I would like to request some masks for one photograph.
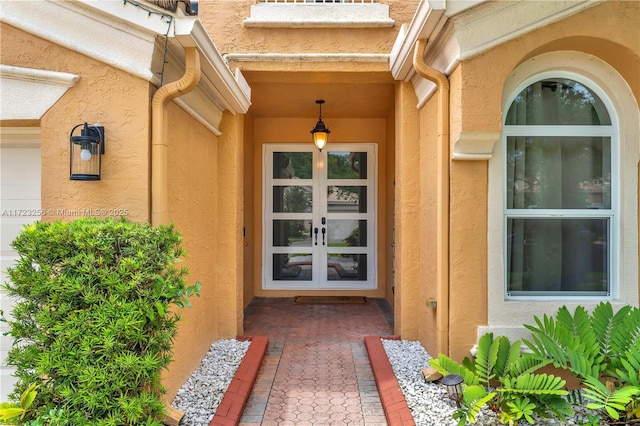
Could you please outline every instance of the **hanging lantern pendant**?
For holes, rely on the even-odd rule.
[[[316,102],[319,106],[319,119],[314,129],[309,132],[312,134],[314,145],[321,151],[325,147],[328,142],[328,137],[330,130],[326,126],[322,119],[322,105],[326,102],[323,100],[316,100]]]

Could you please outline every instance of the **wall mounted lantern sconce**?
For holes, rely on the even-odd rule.
[[[448,374],[441,379],[440,383],[446,386],[448,394],[449,399],[456,402],[456,406],[460,407],[460,402],[463,397],[461,383],[462,385],[463,379],[461,376],[454,374]]]
[[[322,120],[322,114],[321,110],[322,106],[325,102],[324,100],[317,100],[315,101],[319,106],[319,120],[316,125],[315,128],[310,131],[313,137],[313,141],[315,145],[320,151],[324,148],[328,141],[328,136],[331,131],[327,128]]]
[[[101,154],[105,154],[105,134],[104,127],[98,124],[93,125],[85,123],[77,125],[71,130],[70,137],[70,180],[93,181],[101,179]],[[74,132],[81,126],[80,135],[74,136]]]

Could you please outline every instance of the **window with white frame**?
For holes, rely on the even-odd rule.
[[[504,190],[504,226],[505,298],[576,296],[610,297],[616,272],[614,267],[617,223],[617,143],[617,128],[604,98],[593,83],[556,75],[544,75],[527,81],[515,92],[505,119],[503,156]]]

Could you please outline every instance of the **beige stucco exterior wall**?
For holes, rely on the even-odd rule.
[[[221,337],[232,338],[242,332],[243,261],[242,257],[244,240],[243,235],[244,208],[243,203],[245,184],[243,165],[244,146],[243,142],[244,116],[239,114],[235,115],[225,112],[220,128],[222,134],[219,141],[219,160],[216,166],[219,186],[217,212],[219,220],[217,229],[220,254],[216,262],[216,277],[218,281],[218,314],[217,319]]]
[[[150,218],[150,100],[155,88],[145,81],[105,64],[18,30],[3,23],[1,44],[3,64],[72,73],[80,76],[79,81],[40,119],[42,142],[42,209],[53,212],[42,220],[74,220],[90,211],[124,212],[128,219],[135,222],[147,222]],[[168,143],[169,208],[171,220],[181,234],[187,255],[182,265],[189,269],[186,283],[202,282],[201,297],[190,299],[194,307],[180,310],[181,320],[174,348],[174,361],[164,375],[168,401],[172,399],[178,389],[199,363],[213,341],[219,338],[234,338],[241,330],[242,240],[242,116],[225,115],[221,124],[222,136],[216,136],[174,103],[167,105],[166,139]],[[85,121],[103,124],[106,135],[106,152],[103,157],[102,180],[95,182],[69,181],[69,133],[72,127]]]
[[[180,310],[181,320],[174,347],[174,361],[165,377],[168,400],[172,399],[176,392],[197,366],[213,342],[221,338],[234,338],[242,332],[243,274],[242,258],[244,249],[242,230],[244,217],[243,198],[243,116],[225,113],[220,127],[221,135],[216,136],[197,122],[174,104],[170,103],[167,108],[170,125],[167,132],[169,155],[169,201],[170,219],[183,237],[183,245],[188,254],[183,265],[189,269],[188,284],[198,281],[202,282],[201,297],[191,299],[192,307]]]
[[[382,242],[387,248],[384,260],[386,272],[385,281],[385,297],[393,309],[394,302],[395,282],[394,270],[395,265],[395,252],[396,248],[395,243],[396,238],[395,233],[395,133],[396,129],[395,122],[395,111],[392,109],[386,119],[386,140],[385,149],[380,151],[380,161],[385,163],[386,171],[386,176],[384,181],[378,183],[386,187],[386,194],[384,200],[381,199],[379,204],[383,207],[386,213],[386,231],[386,241]]]
[[[407,83],[398,83],[396,90],[396,101],[395,190],[395,278],[394,316],[395,332],[405,339],[413,340],[417,339],[420,326],[419,304],[422,278],[420,268],[420,235],[421,231],[419,219],[420,195],[419,169],[420,130],[416,107],[417,99],[411,85]]]
[[[438,126],[438,107],[437,97],[433,96],[419,112],[420,120],[419,151],[418,157],[420,165],[418,169],[420,186],[419,195],[420,228],[418,234],[420,250],[419,296],[418,311],[418,338],[423,344],[429,353],[446,352],[446,348],[437,347],[437,307],[430,306],[428,302],[438,300],[437,287],[438,276],[437,271],[437,225],[438,202],[437,185],[437,168],[438,164],[437,147],[439,140],[437,132]]]
[[[401,24],[410,22],[419,0],[408,0],[398,1],[382,0],[381,3],[389,5],[389,16],[396,21],[393,28],[304,28],[296,30],[289,28],[245,28],[242,21],[250,17],[251,5],[257,4],[255,0],[199,0],[199,16],[221,53],[238,53],[242,52],[261,53],[299,53],[303,52],[322,53],[389,53],[395,40],[395,34]]]
[[[243,269],[243,303],[245,308],[249,303],[254,293],[254,282],[261,279],[255,277],[255,263],[260,261],[255,258],[256,248],[260,241],[256,236],[254,216],[256,211],[260,211],[261,206],[255,204],[255,194],[256,190],[254,182],[258,179],[254,166],[255,162],[253,119],[252,115],[245,115],[244,124],[244,141],[243,172],[245,183],[243,191],[244,203],[243,240],[243,258],[244,262]]]
[[[80,76],[79,80],[40,120],[42,140],[42,207],[48,214],[42,220],[72,220],[91,213],[96,217],[117,216],[120,212],[133,221],[147,221],[149,216],[149,112],[150,86],[147,82],[114,68],[5,24],[1,23],[1,38],[2,64],[70,73]],[[102,160],[102,180],[93,182],[69,181],[69,133],[74,126],[85,122],[100,123],[105,127],[106,141],[106,152]]]
[[[610,1],[511,41],[463,63],[451,74],[451,140],[455,141],[462,132],[501,131],[503,87],[511,72],[518,64],[541,53],[557,50],[577,50],[599,57],[613,66],[627,81],[636,98],[640,98],[640,31],[637,27],[640,3]],[[450,356],[461,360],[476,342],[476,329],[487,322],[487,216],[488,178],[486,161],[451,161],[450,262],[450,324]]]
[[[166,137],[168,149],[168,195],[170,219],[182,236],[184,249],[188,252],[181,265],[189,269],[189,274],[186,278],[187,285],[192,285],[196,280],[202,283],[201,297],[195,297],[190,300],[192,304],[191,308],[180,309],[181,320],[174,346],[174,360],[165,376],[164,386],[168,389],[167,399],[172,399],[175,393],[197,366],[213,341],[221,332],[215,320],[218,316],[217,267],[215,260],[218,256],[218,236],[216,232],[219,220],[216,212],[218,204],[218,181],[216,172],[218,157],[218,138],[173,103],[169,103],[166,108],[167,112],[166,116],[172,125],[167,126]]]

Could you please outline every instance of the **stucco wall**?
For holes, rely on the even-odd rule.
[[[244,200],[243,243],[243,303],[245,307],[249,304],[254,294],[254,282],[261,279],[254,276],[256,259],[255,254],[256,244],[260,243],[260,238],[256,238],[254,226],[254,216],[256,211],[260,211],[260,207],[254,204],[256,188],[256,184],[258,177],[257,172],[254,167],[255,162],[253,144],[254,144],[253,119],[252,115],[245,115],[243,172],[245,183],[243,193]]]
[[[110,66],[2,23],[1,47],[3,64],[31,68],[71,73],[80,76],[79,81],[40,120],[42,140],[42,208],[48,213],[42,220],[72,220],[85,215],[100,217],[123,215],[133,221],[147,221],[149,216],[149,93],[149,83]],[[69,181],[69,133],[74,126],[85,122],[100,123],[105,127],[106,141],[106,152],[102,159],[102,180],[91,182]]]
[[[420,111],[420,126],[419,157],[420,167],[418,168],[420,184],[419,191],[420,199],[419,203],[420,227],[418,234],[421,254],[419,263],[421,270],[419,276],[420,296],[418,306],[418,338],[423,344],[429,353],[446,352],[446,348],[437,348],[437,309],[447,309],[441,306],[430,307],[427,302],[438,299],[437,284],[437,245],[437,214],[438,210],[437,177],[438,160],[436,146],[439,142],[437,132],[438,122],[437,96],[433,96]]]
[[[420,134],[421,130],[415,105],[417,101],[412,86],[408,83],[398,83],[395,97],[396,111],[395,179],[395,279],[394,310],[395,332],[406,339],[413,340],[418,338],[420,326],[420,295],[421,287],[424,283],[420,268],[421,259],[420,244],[422,230],[419,223],[420,191]]]
[[[542,53],[557,50],[570,50],[581,51],[599,57],[613,66],[625,78],[637,100],[640,93],[640,31],[638,27],[640,3],[609,1],[556,23],[545,27],[506,43],[464,63],[450,76],[452,89],[451,141],[455,141],[461,132],[490,131],[502,131],[503,87],[515,67],[526,60]],[[477,326],[487,325],[487,261],[487,202],[489,181],[486,161],[469,162],[451,161],[451,270],[451,322],[450,341],[451,355],[457,359],[467,356],[476,339]],[[559,305],[547,302],[544,306],[553,307]]]
[[[391,111],[386,119],[386,149],[380,151],[381,161],[386,164],[386,175],[384,181],[380,181],[380,185],[386,186],[386,194],[384,202],[384,208],[386,212],[386,241],[380,242],[387,247],[387,254],[384,259],[386,265],[385,290],[385,297],[393,309],[394,304],[395,280],[394,270],[395,258],[395,214],[395,133],[396,129],[395,122],[395,111]]]
[[[401,24],[410,22],[419,0],[383,0],[382,3],[389,5],[389,16],[396,21],[392,28],[304,28],[293,33],[290,28],[246,28],[243,24],[243,20],[250,17],[251,5],[255,4],[256,0],[199,0],[199,16],[221,53],[257,52],[262,53],[312,52],[317,53],[390,53],[397,32]],[[349,7],[349,5],[334,5],[338,7]],[[302,7],[313,7],[313,5],[303,5]]]
[[[218,236],[216,232],[218,225],[218,181],[216,172],[218,159],[218,138],[173,103],[168,103],[166,117],[172,123],[167,128],[166,138],[168,146],[168,195],[170,219],[182,236],[187,255],[181,264],[190,271],[186,279],[188,286],[199,280],[202,284],[201,297],[191,297],[192,308],[180,309],[181,320],[174,347],[174,363],[171,364],[164,383],[170,399],[197,366],[211,344],[221,333],[216,319],[218,315],[218,289],[219,281],[217,276]]]

